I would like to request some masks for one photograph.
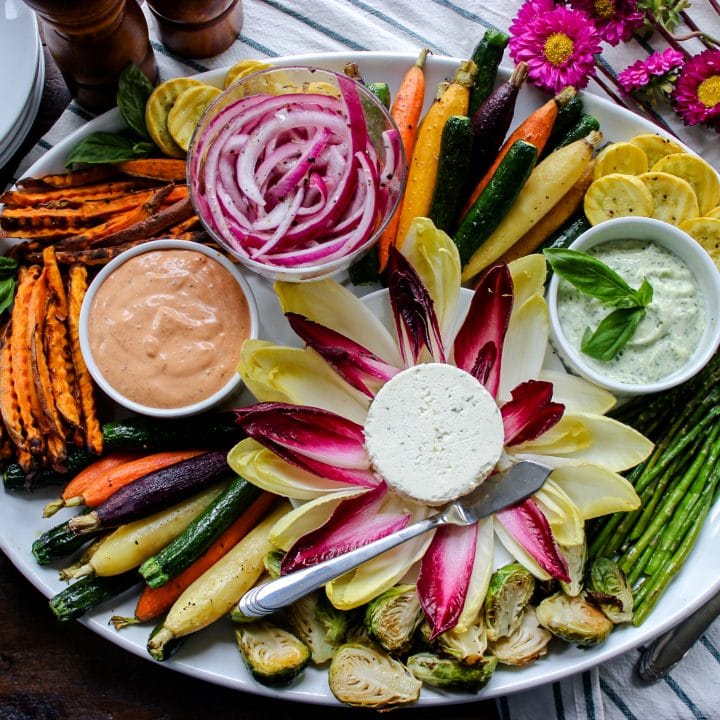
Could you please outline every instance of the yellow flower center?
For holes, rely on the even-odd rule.
[[[594,0],[594,8],[595,12],[600,18],[607,19],[612,17],[615,13],[615,4],[614,0]]]
[[[707,108],[711,108],[720,103],[720,75],[714,75],[705,79],[699,86],[697,92],[698,100]]]
[[[550,35],[546,40],[544,46],[544,54],[547,60],[554,65],[558,66],[564,63],[572,56],[574,49],[574,44],[572,39],[564,33],[557,32]]]

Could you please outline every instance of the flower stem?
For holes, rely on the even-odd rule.
[[[692,34],[682,37],[675,36],[677,40],[681,41],[685,39],[690,39],[690,37],[698,37],[707,49],[713,49],[713,43],[717,45],[718,43],[714,38],[701,31],[697,25],[685,11],[681,11],[681,16],[683,20],[693,33]]]
[[[714,8],[716,12],[720,15],[720,2],[717,1],[719,0],[708,0],[710,5]]]
[[[652,12],[646,9],[645,13],[648,20],[653,26],[672,48],[682,53],[686,60],[691,58],[691,54],[675,39],[671,33],[667,31],[665,27],[660,23]]]

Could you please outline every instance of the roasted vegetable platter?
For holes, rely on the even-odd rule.
[[[714,556],[720,522],[716,507],[709,515],[696,546],[676,581],[672,584],[642,626],[621,625],[601,645],[587,649],[554,641],[548,654],[537,661],[515,669],[500,665],[482,692],[483,697],[500,696],[556,680],[581,671],[646,642],[693,611],[720,588],[720,575]],[[248,692],[281,697],[300,702],[337,703],[329,691],[326,669],[306,668],[302,678],[281,689],[271,688],[252,679],[241,661],[229,621],[224,619],[190,638],[167,663],[177,671]],[[30,495],[5,490],[0,505],[0,546],[18,568],[45,596],[52,597],[67,586],[58,577],[58,562],[41,568],[29,553],[33,541],[56,522],[72,516],[68,509],[60,510],[53,522],[42,518],[42,508],[57,495],[57,489],[38,489]],[[412,56],[387,53],[300,55],[273,60],[274,64],[311,64],[342,72],[348,62],[357,62],[365,80],[386,81],[393,93],[406,70],[416,61]],[[131,626],[118,631],[109,624],[110,616],[132,616],[138,591],[132,588],[79,620],[110,642],[147,659],[148,626]],[[247,277],[260,310],[259,337],[288,345],[299,343],[285,319],[270,282],[248,272]],[[585,109],[599,120],[605,139],[624,140],[639,134],[657,132],[657,128],[645,120],[599,98],[583,94]],[[93,131],[117,131],[121,121],[118,111],[111,111],[94,120],[51,150],[27,173],[33,177],[63,171],[68,152]],[[428,56],[425,71],[428,89],[452,76],[460,61],[452,58]],[[424,705],[466,702],[479,696],[460,692],[437,692],[425,687],[418,703]],[[525,87],[518,99],[515,123],[548,99]],[[494,565],[499,568],[512,560],[496,543]],[[222,86],[222,73],[209,72],[199,77],[205,82]],[[233,404],[241,407],[254,401],[246,391]],[[345,279],[344,284],[362,296],[375,287],[354,287]],[[545,367],[557,368],[558,359],[548,350]],[[382,305],[374,299],[369,306],[382,314]],[[505,81],[511,74],[501,68],[500,78]],[[430,104],[432,92],[426,93],[426,106]]]

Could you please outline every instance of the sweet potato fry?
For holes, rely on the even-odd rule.
[[[81,423],[80,407],[73,388],[75,379],[68,341],[66,326],[59,317],[56,299],[52,298],[48,304],[45,322],[45,335],[44,340],[47,363],[55,405],[61,416],[73,427],[79,427]]]
[[[42,250],[42,261],[46,269],[48,284],[50,290],[56,302],[54,307],[59,320],[64,320],[67,316],[67,297],[64,285],[56,258],[54,246],[48,246]]]
[[[118,197],[133,191],[145,189],[158,184],[154,181],[141,178],[135,178],[124,180],[116,180],[104,183],[63,189],[32,188],[9,191],[0,196],[0,201],[6,208],[15,207],[38,207],[51,203],[62,203],[61,207],[78,207],[84,202],[90,200],[97,200]]]
[[[26,450],[22,448],[19,448],[17,454],[17,459],[18,463],[22,468],[26,476],[25,486],[29,488],[32,484],[32,476],[38,465],[36,458]]]
[[[106,165],[96,165],[92,167],[67,173],[52,174],[43,176],[39,178],[24,178],[18,181],[18,185],[31,187],[37,184],[42,185],[47,185],[58,188],[64,188],[82,186],[108,179],[112,177],[117,176],[118,172],[113,165],[108,164]]]
[[[79,317],[81,304],[87,288],[87,269],[81,265],[73,265],[70,269],[70,276],[68,298],[68,326],[70,337],[70,347],[80,395],[80,402],[85,433],[85,441],[87,449],[96,454],[102,454],[102,432],[96,411],[93,383],[85,363],[80,349],[79,332]]]
[[[88,266],[99,266],[105,264],[125,250],[147,241],[146,239],[141,239],[136,241],[108,247],[98,247],[76,250],[68,250],[58,249],[56,252],[56,257],[59,264],[66,265],[71,265],[77,263]],[[40,253],[34,252],[24,256],[28,262],[40,261],[41,257]]]
[[[194,214],[185,220],[170,227],[166,230],[166,234],[170,237],[176,237],[182,235],[188,231],[194,229],[200,222],[200,218]]]
[[[13,443],[17,448],[27,450],[27,442],[23,430],[19,405],[12,373],[11,324],[8,323],[3,333],[2,346],[0,353],[0,411],[6,432]]]
[[[163,201],[163,206],[169,206],[175,203],[180,200],[187,198],[189,195],[189,190],[187,185],[177,184],[173,189]]]
[[[127,175],[138,177],[169,181],[184,181],[186,177],[186,161],[182,159],[158,158],[143,158],[116,163],[115,166],[119,171]]]
[[[61,473],[67,471],[67,447],[64,437],[51,433],[47,439],[48,459],[53,469]]]

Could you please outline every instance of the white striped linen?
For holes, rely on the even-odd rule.
[[[168,53],[156,39],[153,21],[149,22],[162,79],[227,66],[244,57],[273,57],[281,55],[353,49],[416,53],[419,47],[428,46],[437,54],[467,57],[486,27],[507,29],[522,0],[323,0],[244,0],[245,20],[241,36],[225,53],[203,61],[185,61]],[[640,650],[632,651],[597,668],[546,686],[498,700],[497,707],[503,720],[714,720],[720,717],[720,621],[714,626],[667,679],[650,685],[641,682],[634,670]],[[720,169],[720,137],[712,131],[686,127],[667,109],[658,115],[681,138],[716,167]],[[19,176],[48,149],[92,117],[73,102],[55,125],[24,159],[17,172]],[[606,51],[603,59],[616,72],[655,49],[664,49],[664,44],[653,41],[653,46],[634,42]],[[720,37],[720,20],[705,0],[693,0],[689,13],[698,25],[716,37]],[[592,80],[587,91],[605,94]],[[695,40],[687,45],[694,51],[703,49]]]

